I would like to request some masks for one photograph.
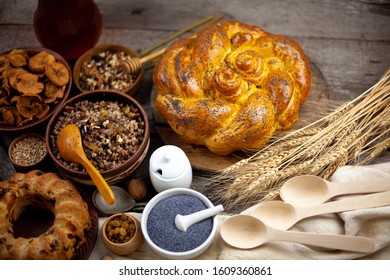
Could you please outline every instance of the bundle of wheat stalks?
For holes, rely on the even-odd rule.
[[[240,161],[228,168],[212,176],[208,195],[214,200],[223,203],[226,209],[245,209],[256,203],[268,200],[276,197],[282,184],[288,179],[294,176],[305,174],[317,175],[326,179],[330,177],[338,167],[348,164],[364,164],[375,158],[390,147],[390,68],[378,83],[352,101],[341,106],[332,113],[305,127],[274,139],[265,147],[248,158]]]

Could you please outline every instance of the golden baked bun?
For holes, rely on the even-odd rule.
[[[86,236],[91,226],[91,222],[87,204],[82,198],[76,187],[69,181],[61,179],[55,173],[44,173],[38,170],[34,170],[27,173],[15,173],[9,180],[0,182],[0,259],[37,259],[41,260],[52,259],[69,259],[73,258],[76,251],[86,243]],[[37,206],[52,212],[54,215],[54,221],[52,226],[45,232],[38,236],[29,238],[15,236],[13,226],[28,205]]]
[[[300,46],[294,41],[283,36],[270,34],[257,27],[234,21],[228,21],[210,25],[194,37],[180,40],[170,45],[160,58],[154,70],[153,81],[157,91],[156,107],[172,128],[186,143],[205,145],[214,153],[225,155],[237,150],[257,150],[266,144],[275,131],[290,129],[297,120],[300,106],[309,95],[311,78],[309,62]]]

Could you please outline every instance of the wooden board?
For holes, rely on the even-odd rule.
[[[151,102],[150,106],[152,115],[156,130],[163,144],[167,145],[168,144],[180,147],[186,154],[190,161],[193,168],[197,170],[206,171],[218,171],[230,166],[242,159],[248,156],[242,152],[238,152],[225,156],[218,155],[210,152],[207,148],[203,146],[187,144],[181,140],[180,136],[173,131],[162,116],[157,110],[155,105],[156,95],[157,94],[154,87],[151,94]],[[299,118],[293,128],[296,129],[303,127],[319,119],[328,110],[330,105],[327,90],[327,84],[324,77],[318,67],[311,61],[311,72],[312,76],[311,87],[311,91],[309,97],[301,107]]]

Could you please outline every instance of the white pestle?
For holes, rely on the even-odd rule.
[[[188,215],[185,215],[177,214],[175,218],[175,224],[178,229],[184,232],[186,232],[189,227],[194,224],[207,218],[214,216],[224,210],[223,206],[221,205],[216,205],[218,206],[211,207]]]

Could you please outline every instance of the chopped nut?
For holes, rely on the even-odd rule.
[[[90,60],[92,61],[84,62],[80,70],[79,83],[81,88],[85,90],[110,89],[125,91],[133,84],[136,77],[123,71],[119,65],[132,57],[122,52],[118,52],[114,53],[109,51],[104,51],[95,56]]]

